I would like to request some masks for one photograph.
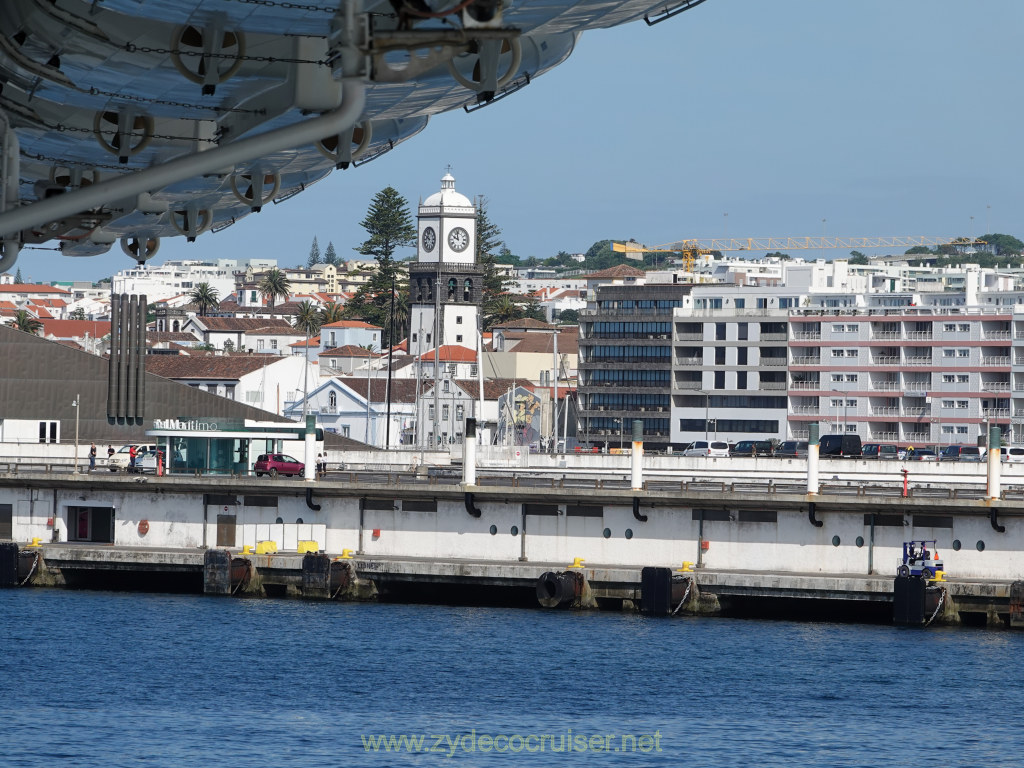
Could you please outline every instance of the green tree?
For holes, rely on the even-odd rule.
[[[308,258],[306,266],[310,268],[316,265],[322,263],[317,237],[314,236]]]
[[[302,331],[309,337],[315,336],[319,331],[323,320],[323,316],[320,310],[316,305],[309,301],[304,301],[299,304],[297,313],[292,325],[298,330]]]
[[[782,252],[777,251],[775,252],[767,253],[765,258],[776,258],[782,260],[787,260],[791,259],[790,255]]]
[[[572,309],[566,309],[561,312],[558,317],[558,323],[562,325],[574,325],[579,323],[579,314],[578,310]]]
[[[330,302],[323,307],[322,314],[322,325],[338,322],[344,318],[344,306],[336,302]]]
[[[43,323],[39,319],[32,315],[27,310],[16,310],[13,327],[19,330],[36,335],[43,327]]]
[[[384,337],[391,346],[405,336],[408,330],[409,314],[407,273],[393,257],[398,248],[415,246],[416,232],[407,201],[393,188],[389,186],[375,195],[361,224],[370,236],[356,250],[362,255],[375,257],[376,267],[366,283],[360,286],[345,308],[345,316],[359,318],[385,329]]]
[[[207,316],[208,312],[219,307],[219,294],[216,288],[205,282],[202,282],[195,285],[188,295],[188,300],[197,306],[201,317]]]
[[[21,271],[19,267],[16,271],[14,280],[15,284],[23,284],[23,280]]]
[[[332,241],[329,241],[324,257],[323,263],[335,266],[340,265],[340,260],[337,255],[335,248]]]
[[[905,255],[924,255],[926,254],[931,255],[935,252],[926,246],[915,246],[905,251]]]
[[[854,265],[869,265],[869,260],[867,255],[859,251],[855,250],[850,252],[849,264]]]
[[[69,316],[69,319],[78,320],[86,320],[88,319],[84,310],[82,307],[78,307],[72,311]]]
[[[277,268],[271,268],[264,276],[258,286],[258,291],[268,302],[270,308],[274,308],[278,298],[287,299],[290,292],[290,283],[285,273]]]
[[[994,246],[996,255],[1004,256],[1009,255],[1019,255],[1024,253],[1024,242],[1011,235],[994,233],[990,234],[982,235],[979,239],[990,245]]]

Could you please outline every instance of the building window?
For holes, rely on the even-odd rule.
[[[415,333],[413,333],[411,338],[412,342],[416,342],[417,340],[417,334]]]
[[[841,349],[832,349],[832,356],[835,358],[840,358],[845,357],[845,350]]]
[[[745,298],[736,298],[734,301],[734,306],[738,309],[745,308]]]
[[[715,347],[715,365],[724,365],[726,361],[726,351],[724,347]]]
[[[235,385],[225,385],[225,397],[234,401],[235,397]]]
[[[943,327],[944,332],[956,332],[956,323],[945,323]]]
[[[748,365],[748,347],[738,347],[737,350],[737,365]]]
[[[942,374],[942,383],[955,383],[955,376],[952,374]]]
[[[950,408],[950,409],[954,407],[954,400],[949,399],[951,400],[942,400],[942,408]]]
[[[275,339],[271,339],[270,342],[270,348],[276,350],[278,347],[278,341]]]
[[[714,389],[725,389],[725,371],[716,371],[714,374]]]
[[[715,340],[726,340],[726,323],[715,323]]]
[[[472,364],[474,365],[471,365],[470,373],[471,377],[476,377],[478,374],[478,368],[476,364]]]
[[[957,349],[957,358],[970,358],[970,349]]]
[[[969,383],[970,378],[970,374],[957,374],[956,379],[958,383]]]
[[[39,443],[58,443],[58,422],[54,421],[50,422],[42,421],[39,424]]]
[[[463,339],[463,336],[461,335],[456,335],[456,342],[458,343],[462,343]]]
[[[428,405],[428,417],[430,420],[434,420],[435,416],[435,408],[433,404]]]
[[[264,339],[258,339],[257,342],[257,348],[258,350],[262,350],[264,349],[265,341]]]
[[[462,324],[462,316],[456,316],[455,321],[456,319],[456,324]]]
[[[940,428],[943,435],[951,435],[955,432],[953,426],[949,425],[944,425]]]
[[[450,380],[446,379],[442,383],[442,391],[446,393],[450,392]],[[444,407],[447,408],[447,406]]]
[[[341,431],[340,434],[346,438],[350,437],[350,425],[343,425],[340,427]]]
[[[337,396],[336,392],[329,392],[328,402],[329,400],[329,406],[334,410],[337,406]]]
[[[967,409],[969,406],[969,400],[956,400],[956,407],[959,409]]]
[[[454,301],[455,299],[455,295],[457,282],[455,278],[450,278],[448,281],[448,299]]]
[[[747,371],[738,371],[737,374],[737,383],[736,388],[740,390],[747,389]]]
[[[458,404],[455,411],[457,420],[462,422],[464,415],[464,405]]]
[[[965,425],[957,425],[956,428],[956,433],[959,435],[968,435],[968,427]]]
[[[464,281],[463,300],[468,303],[471,299],[472,282],[469,278]]]
[[[738,340],[748,340],[748,323],[738,323],[737,328],[737,336]]]
[[[970,324],[959,324],[958,329],[961,332],[970,332]]]
[[[943,358],[951,358],[955,356],[955,349],[943,349]]]
[[[442,421],[447,421],[449,418],[450,409],[449,411],[449,405],[445,404],[442,407]]]

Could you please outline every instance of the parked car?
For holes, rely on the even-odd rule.
[[[130,464],[130,454],[131,444],[126,444],[116,451],[114,455],[109,458],[107,464],[108,468],[113,472],[120,471],[128,471]],[[154,444],[136,445],[136,461],[141,453],[151,451],[155,451],[158,446]]]
[[[291,456],[277,453],[278,454],[265,454],[258,456],[254,466],[254,471],[257,477],[267,474],[273,477],[282,474],[289,476],[304,474],[304,463],[300,462]]]
[[[806,457],[808,453],[808,441],[784,441],[776,451],[774,455],[778,457],[801,458]]]
[[[1001,461],[1009,463],[1024,463],[1024,446],[1008,446],[1001,449]]]
[[[906,460],[919,461],[938,461],[938,454],[933,450],[929,449],[915,449],[906,453]]]
[[[844,457],[860,457],[862,453],[862,446],[861,439],[858,435],[850,434],[830,434],[821,437],[819,441],[819,455],[823,457],[839,458]]]
[[[683,452],[683,456],[729,457],[729,444],[723,441],[708,441],[701,440],[691,443]]]
[[[862,446],[862,457],[866,459],[895,460],[900,458],[900,452],[897,446],[888,444],[869,443]]]
[[[773,456],[773,447],[770,440],[746,440],[737,442],[730,454],[734,456]]]
[[[949,445],[942,448],[939,460],[944,461],[983,462],[985,449],[976,446],[966,445]]]

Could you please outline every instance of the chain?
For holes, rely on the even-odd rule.
[[[153,99],[132,95],[106,91],[92,87],[87,90],[79,89],[84,93],[95,96],[105,96],[121,100],[149,104],[155,104],[190,109],[211,111],[221,113],[241,113],[261,115],[266,115],[266,109],[250,109],[209,106],[157,99]]]
[[[330,8],[313,5],[306,5],[289,2],[276,2],[273,0],[235,0],[244,4],[258,5],[270,7],[278,7],[291,10],[301,10],[333,14],[337,12],[337,8]]]
[[[282,63],[311,64],[321,66],[328,66],[328,62],[321,60],[314,60],[290,58],[282,58],[270,56],[240,56],[222,53],[206,53],[199,51],[189,51],[178,49],[156,48],[144,46],[138,46],[132,43],[127,43],[124,49],[130,53],[140,52],[183,56],[202,57],[220,59],[251,61],[270,63]]]

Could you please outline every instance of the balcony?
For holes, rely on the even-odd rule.
[[[982,391],[997,392],[1006,392],[1010,391],[1010,382],[982,382]]]
[[[895,381],[882,381],[878,382],[869,382],[869,389],[876,391],[899,391],[900,389],[899,383]]]
[[[994,330],[992,331],[983,332],[983,340],[1011,340],[1011,331],[1007,330]]]
[[[928,366],[933,364],[933,360],[931,356],[907,356],[905,359],[904,364],[908,366]]]
[[[931,387],[930,381],[921,382],[915,381],[913,382],[905,382],[902,388],[904,392],[915,392],[926,393]]]
[[[905,337],[909,340],[933,340],[933,333],[930,331],[908,331]]]
[[[822,385],[820,381],[795,381],[789,384],[789,389],[794,390],[818,390],[822,389]]]
[[[767,381],[769,382],[761,381],[759,387],[760,390],[786,390],[787,386],[785,382],[781,382]]]
[[[895,340],[900,338],[899,331],[893,330],[887,330],[883,331],[875,331],[872,335],[872,340]]]
[[[981,366],[996,367],[1008,367],[1010,364],[1010,357],[1008,356],[1004,357],[984,356],[981,361]]]
[[[904,407],[904,415],[914,417],[926,416],[930,414],[931,410],[929,406],[913,406],[913,407]]]
[[[1010,408],[982,408],[982,416],[985,418],[1010,418]]]
[[[680,357],[674,359],[674,364],[682,366],[685,365],[698,366],[702,366],[704,361],[702,357]]]
[[[761,333],[758,338],[762,341],[786,341],[788,336],[784,333]]]
[[[780,357],[761,357],[760,362],[761,366],[778,367],[783,367],[787,365],[787,361],[786,358]]]
[[[821,340],[821,335],[820,331],[811,332],[807,331],[802,331],[793,333],[793,340]],[[762,339],[767,337],[762,335]]]
[[[794,365],[821,365],[821,360],[820,356],[794,356],[792,363]]]
[[[871,441],[894,441],[898,440],[898,433],[894,431],[881,431],[877,432],[871,432],[870,437]]]
[[[888,365],[890,366],[899,364],[899,356],[877,356],[872,359],[872,365]]]
[[[704,338],[703,333],[679,333],[674,335],[674,339],[678,340],[693,341],[703,341]]]
[[[896,406],[879,406],[870,408],[870,416],[899,416],[899,408]]]
[[[810,415],[817,415],[821,412],[819,406],[813,405],[801,405],[799,406],[794,406],[792,410],[793,414]]]

